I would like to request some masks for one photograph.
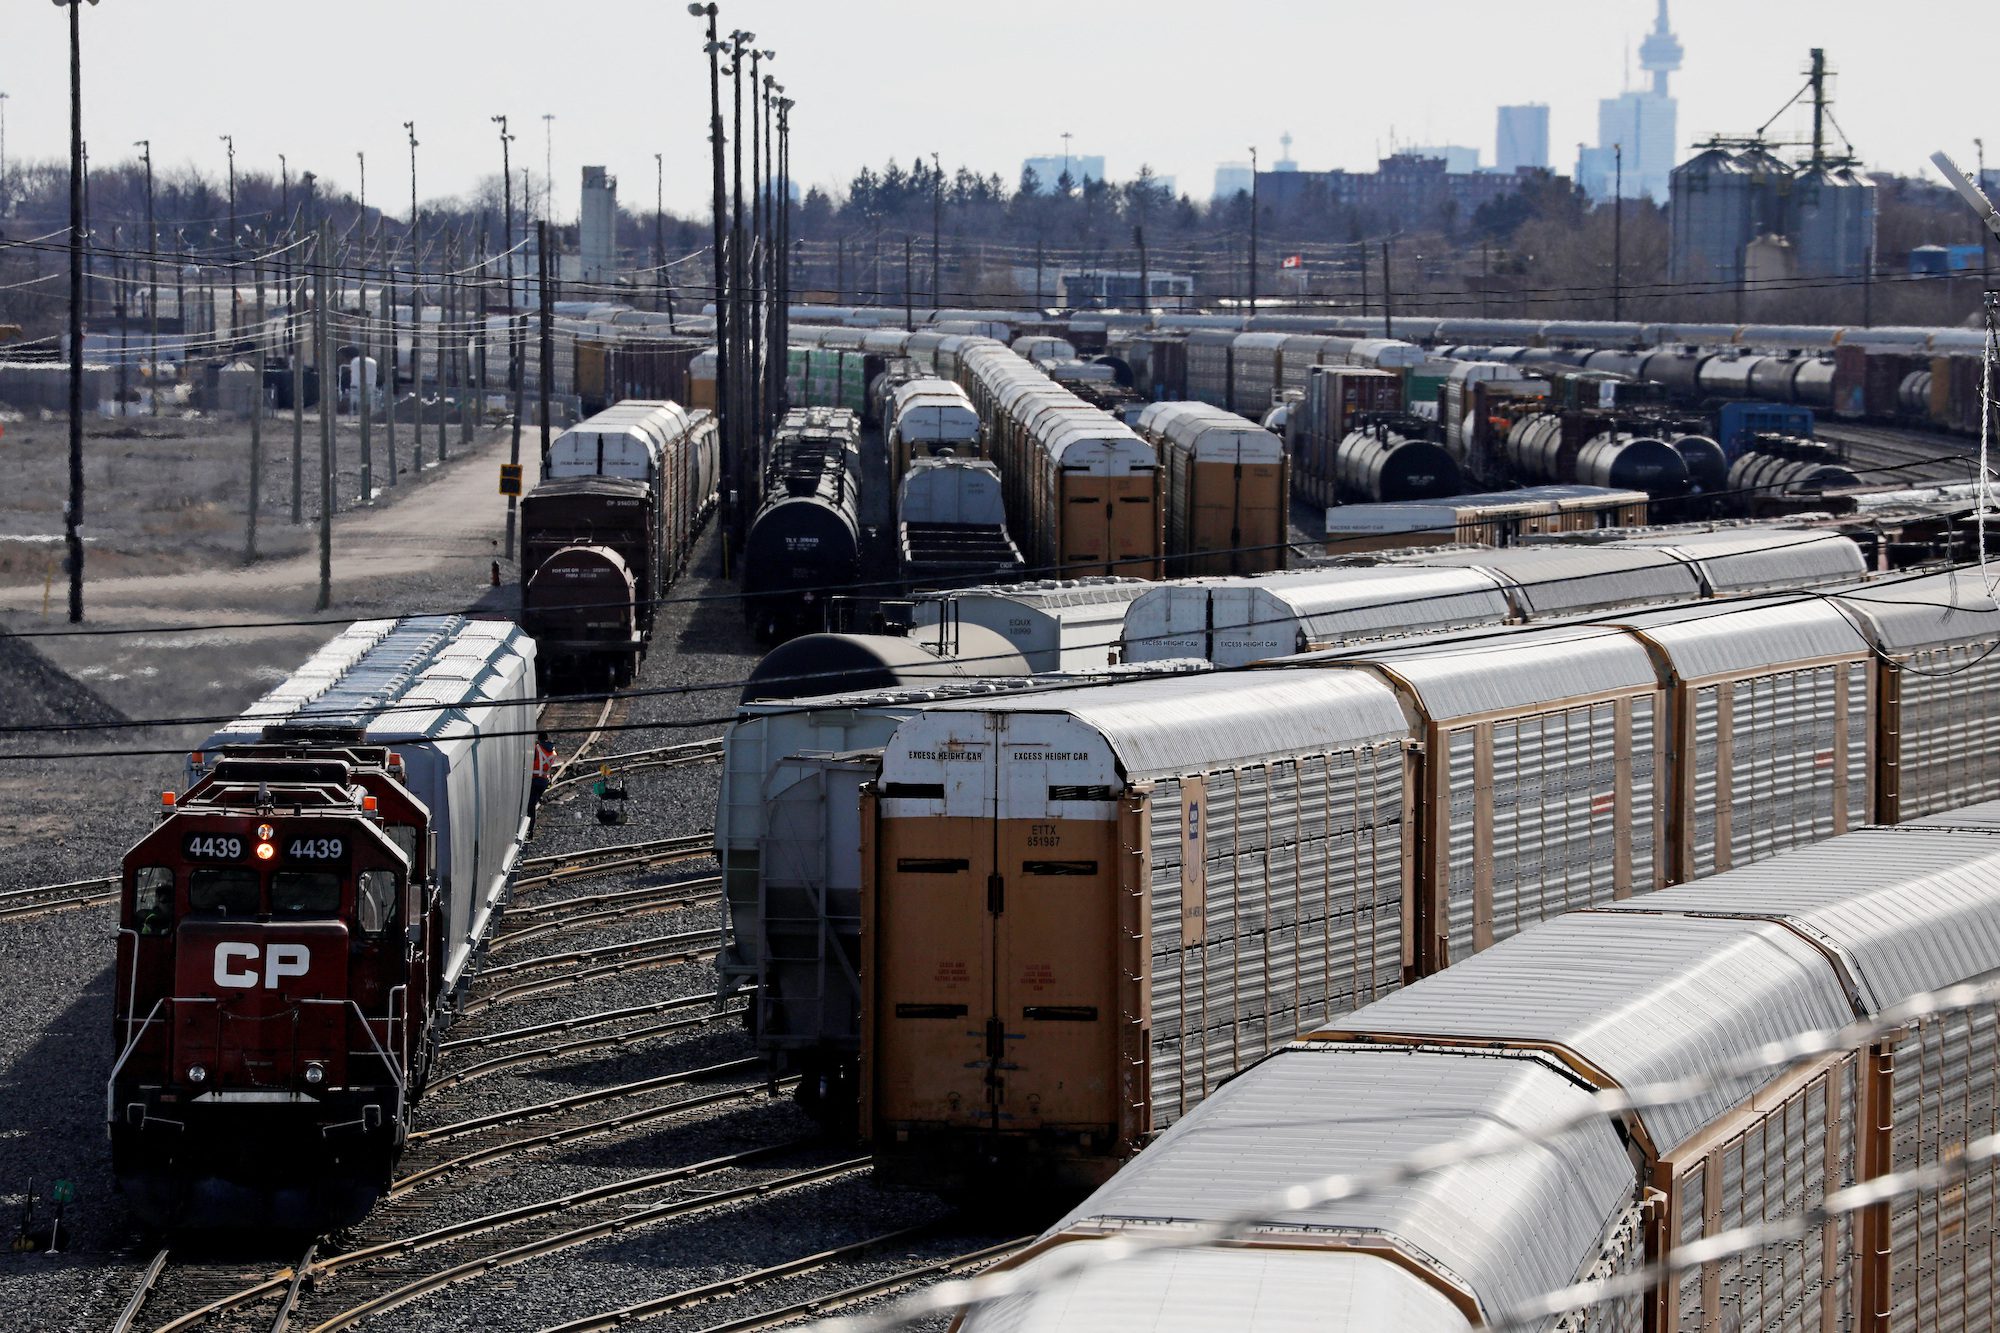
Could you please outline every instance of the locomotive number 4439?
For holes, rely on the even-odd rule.
[[[287,856],[292,859],[307,860],[335,860],[344,856],[344,842],[341,838],[293,839],[287,849]]]

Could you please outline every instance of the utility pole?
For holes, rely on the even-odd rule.
[[[941,220],[943,193],[942,185],[943,179],[939,152],[933,151],[933,234],[931,288],[931,304],[933,311],[941,307]]]
[[[757,439],[761,440],[768,427],[763,405],[765,372],[763,336],[767,330],[765,300],[767,255],[763,235],[764,204],[763,165],[764,154],[760,122],[765,90],[759,71],[764,52],[754,47],[749,51],[751,107],[750,225],[748,246],[749,278],[746,299],[750,313],[748,326],[749,354],[745,379],[746,410]]]
[[[553,313],[550,286],[550,260],[548,246],[549,223],[545,219],[537,222],[537,233],[539,264],[540,365],[538,390],[540,413],[540,450],[542,467],[546,468],[551,441],[551,384],[553,373]]]
[[[414,134],[413,120],[402,123],[407,135],[410,161],[411,201],[409,236],[411,259],[411,359],[413,412],[411,454],[414,471],[420,475],[423,465],[423,416],[421,335],[422,329],[422,289],[420,230],[417,178],[417,150],[419,142]]]
[[[256,330],[254,340],[255,390],[252,404],[249,481],[244,562],[248,564],[258,561],[257,530],[261,499],[262,453],[261,424],[265,407],[265,287],[261,260],[253,260]]]
[[[0,219],[4,219],[9,210],[9,186],[6,163],[5,134],[5,109],[9,94],[0,90]]]
[[[762,442],[755,423],[751,420],[747,388],[754,367],[747,360],[750,352],[749,305],[746,296],[747,271],[744,230],[742,130],[742,83],[744,55],[756,34],[740,29],[731,32],[731,71],[733,93],[732,150],[731,292],[736,348],[730,410],[748,431],[739,441],[737,505],[733,523],[740,536],[747,528],[755,481],[752,474],[761,458]]]
[[[1384,269],[1383,284],[1383,296],[1385,339],[1393,339],[1393,288],[1391,272],[1390,243],[1386,238],[1381,244],[1382,260]]]
[[[309,244],[302,258],[294,267],[295,281],[288,324],[291,357],[292,406],[291,494],[290,521],[294,526],[302,523],[303,416],[305,391],[304,358],[306,331],[303,321],[306,302],[306,281],[317,246]]]
[[[1365,241],[1357,242],[1358,264],[1360,279],[1361,312],[1364,319],[1370,311],[1369,280],[1369,258]]]
[[[777,410],[780,415],[789,408],[789,386],[787,373],[789,362],[789,331],[792,278],[790,267],[783,267],[777,304],[779,325],[777,345],[780,361],[774,373],[777,396]],[[788,255],[791,242],[790,211],[789,115],[795,104],[793,99],[781,98],[779,106],[780,184],[780,253]]]
[[[1872,294],[1873,272],[1875,265],[1875,249],[1871,246],[1867,248],[1863,276],[1863,327],[1872,327]]]
[[[664,253],[663,213],[663,153],[654,154],[656,165],[656,210],[654,232],[655,283],[656,289],[656,310],[664,308],[670,313],[670,332],[672,327],[671,308],[664,300],[666,280],[666,265]]]
[[[545,129],[545,150],[544,217],[553,224],[554,220],[552,197],[553,185],[552,162],[552,123],[555,118],[554,113],[545,113],[541,116]]]
[[[1481,250],[1482,263],[1480,287],[1480,312],[1482,319],[1488,315],[1488,296],[1490,284],[1490,243],[1482,239]]]
[[[913,282],[913,238],[906,235],[905,242],[904,288],[905,304],[905,327],[912,330],[916,327],[914,323],[912,294]]]
[[[499,135],[503,156],[503,242],[506,248],[505,269],[507,284],[506,308],[511,311],[514,305],[513,222],[510,146],[513,139],[507,128],[507,115],[490,116],[491,121],[499,125]]]
[[[326,271],[330,252],[330,224],[322,220],[314,251],[316,352],[315,357],[320,379],[321,507],[319,526],[319,586],[316,610],[325,610],[330,606],[331,570],[331,535],[334,492],[336,487],[334,473],[333,419],[328,398],[329,383],[327,372],[330,356]]]
[[[1248,312],[1254,317],[1257,305],[1258,219],[1259,189],[1257,148],[1253,145],[1250,149],[1252,173],[1251,210],[1248,258]]]
[[[387,485],[398,486],[397,434],[396,411],[398,396],[398,367],[400,351],[398,343],[396,316],[396,289],[393,253],[388,250],[385,237],[383,260],[383,275],[384,287],[383,308],[386,340],[385,411],[385,430]]]
[[[149,395],[149,415],[158,416],[158,392],[160,383],[157,316],[158,282],[157,266],[158,236],[154,221],[154,182],[149,139],[134,142],[142,151],[146,182],[147,212],[148,317],[149,361],[151,388]]]
[[[452,363],[451,335],[452,312],[450,304],[450,271],[455,262],[455,240],[447,235],[441,235],[441,269],[438,294],[439,332],[435,341],[434,360],[438,390],[436,421],[437,462],[440,466],[447,461],[447,389]]]
[[[1148,254],[1142,226],[1134,226],[1133,231],[1134,241],[1138,252],[1140,278],[1139,282],[1140,314],[1150,313],[1150,299]]]
[[[69,569],[69,620],[80,624],[84,616],[83,601],[84,551],[81,530],[84,513],[83,424],[84,179],[81,95],[80,21],[81,0],[66,0],[69,10],[71,135],[69,332],[70,342],[69,407],[69,502],[65,512],[65,532]]]
[[[510,464],[519,466],[522,423],[524,369],[520,363],[526,336],[526,316],[516,317],[510,313],[507,317],[509,357],[508,373],[512,388],[513,401]],[[506,550],[516,561],[524,581],[528,572],[519,562],[515,546],[518,497],[511,494],[507,498],[507,517]]]
[[[238,236],[236,177],[234,165],[233,135],[224,134],[218,137],[226,145],[228,166],[229,233],[230,237],[227,253],[230,281],[231,343],[235,343],[240,327],[240,296],[235,266]]]
[[[706,20],[705,51],[709,58],[711,103],[710,136],[712,167],[712,263],[716,317],[717,380],[716,385],[719,440],[725,475],[733,480],[725,485],[740,486],[738,427],[728,408],[727,391],[732,364],[729,347],[733,323],[729,315],[725,279],[725,139],[720,98],[720,54],[726,49],[718,36],[718,5],[713,1],[689,3],[689,14]],[[733,527],[724,545],[724,569],[727,573],[734,535]]]
[[[1622,143],[1614,143],[1614,252],[1613,275],[1613,302],[1612,319],[1617,322],[1622,316]]]

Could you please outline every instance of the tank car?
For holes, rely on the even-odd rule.
[[[797,408],[787,414],[774,439],[766,471],[764,497],[751,522],[742,551],[741,586],[745,618],[760,637],[770,642],[814,629],[823,622],[825,598],[859,579],[862,535],[859,514],[859,418],[843,408]]]
[[[161,1229],[329,1229],[357,1221],[386,1183],[448,1017],[506,897],[528,815],[536,647],[514,625],[449,616],[356,623],[191,756],[188,787],[163,794],[159,821],[123,857],[111,1019],[116,1059],[105,1087],[114,1172],[139,1218]]]
[[[1421,436],[1427,424],[1417,419],[1363,419],[1364,424],[1344,437],[1336,448],[1334,465],[1338,490],[1343,499],[1369,503],[1398,502],[1456,495],[1463,487],[1458,462],[1439,444]]]

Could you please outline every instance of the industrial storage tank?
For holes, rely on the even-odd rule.
[[[1800,277],[1853,276],[1862,273],[1873,258],[1876,241],[1877,187],[1871,178],[1847,165],[1804,169],[1793,178],[1790,189],[1791,234],[1795,244]]]
[[[1721,490],[1727,487],[1729,463],[1726,455],[1719,443],[1712,438],[1696,435],[1675,436],[1669,443],[1681,457],[1686,467],[1691,488],[1703,493]]]

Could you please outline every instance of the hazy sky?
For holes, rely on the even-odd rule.
[[[1302,168],[1368,167],[1393,144],[1474,144],[1490,163],[1497,103],[1541,100],[1550,106],[1554,165],[1567,173],[1579,141],[1595,141],[1596,100],[1622,90],[1629,54],[1653,21],[1654,0],[1213,0],[1017,0],[973,5],[940,0],[724,0],[722,28],[747,27],[780,55],[768,67],[795,97],[794,172],[805,186],[843,184],[859,165],[932,152],[1015,181],[1023,156],[1063,151],[1102,153],[1115,180],[1147,163],[1205,199],[1218,161],[1245,158],[1252,142],[1268,162],[1288,129]],[[277,155],[351,189],[357,148],[367,151],[370,203],[408,198],[404,119],[416,120],[424,196],[461,192],[499,166],[493,112],[512,116],[517,160],[541,170],[544,113],[552,112],[558,216],[574,218],[579,165],[604,164],[622,179],[621,202],[644,211],[654,199],[654,152],[664,152],[668,208],[699,212],[706,201],[707,74],[699,24],[677,0],[343,0],[333,5],[205,0],[106,0],[84,12],[85,126],[97,162],[112,160],[149,135],[161,169],[193,163],[222,172],[221,132],[236,135],[239,162],[275,172]],[[1671,0],[1671,22],[1687,52],[1676,82],[1681,140],[1756,128],[1800,85],[1810,46],[1824,46],[1835,69],[1836,116],[1868,164],[1914,174],[1934,148],[1947,147],[1970,169],[1974,136],[1987,135],[2000,165],[2000,4],[1974,0]],[[65,14],[46,0],[7,0],[0,22],[0,70],[9,158],[66,153]]]

